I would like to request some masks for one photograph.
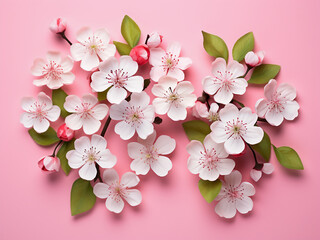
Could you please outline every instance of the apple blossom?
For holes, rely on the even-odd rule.
[[[187,150],[190,155],[188,159],[188,167],[189,171],[193,174],[199,174],[199,177],[204,180],[214,181],[221,175],[227,175],[231,173],[235,166],[235,162],[231,159],[227,158],[229,154],[225,150],[223,144],[214,142],[210,136],[211,135],[207,135],[204,140],[202,145],[201,141],[192,140],[187,146]]]
[[[91,141],[88,136],[83,136],[76,140],[74,144],[76,150],[70,150],[66,155],[67,160],[69,165],[72,169],[76,169],[80,168],[79,175],[82,179],[90,181],[96,177],[97,173],[97,169],[95,163],[97,163],[100,167],[105,168],[111,168],[115,165],[117,160],[115,156],[111,153],[109,149],[107,149],[107,142],[104,137],[95,134],[91,137]]]
[[[42,158],[41,158],[38,163],[39,168],[43,171],[46,172],[50,173],[53,172],[58,172],[60,167],[60,162],[59,158],[51,156],[47,156]]]
[[[105,104],[98,104],[98,99],[91,94],[85,94],[81,100],[78,96],[72,95],[67,96],[64,105],[65,110],[73,114],[67,116],[65,120],[66,126],[73,130],[79,130],[82,126],[84,132],[89,135],[96,133],[99,129],[101,125],[100,121],[105,118],[109,110],[108,106]]]
[[[51,22],[49,29],[50,27],[50,30],[54,33],[58,33],[56,34],[64,32],[66,30],[67,24],[65,20],[66,19],[60,18],[56,18],[58,19],[54,19],[52,23]]]
[[[137,62],[133,61],[130,56],[122,56],[118,61],[115,57],[111,57],[107,60],[99,65],[99,71],[93,73],[91,78],[92,78],[91,86],[94,91],[98,92],[102,92],[109,88],[110,88],[107,94],[107,98],[110,103],[119,103],[126,98],[127,94],[126,89],[131,92],[139,92],[143,91],[144,81],[143,77],[139,76],[132,76],[137,72],[138,68]]]
[[[256,111],[259,117],[266,119],[268,123],[274,126],[278,126],[282,123],[284,118],[287,120],[291,120],[295,119],[298,115],[298,111],[300,107],[298,103],[294,100],[296,97],[296,92],[295,88],[286,83],[281,83],[277,89],[277,81],[272,78],[264,88],[264,94],[267,99],[259,99],[255,105]]]
[[[255,195],[255,189],[253,185],[248,182],[242,182],[241,184],[242,177],[240,172],[236,170],[231,173],[231,174],[224,177],[224,181],[222,181],[222,186],[220,192],[215,200],[219,201],[215,207],[215,211],[220,217],[229,218],[233,218],[238,210],[241,214],[245,214],[252,210],[253,206],[253,200],[249,197]]]
[[[98,67],[100,60],[103,61],[107,60],[109,57],[114,56],[116,52],[116,48],[114,44],[110,44],[110,37],[108,32],[104,29],[100,29],[94,32],[89,28],[85,27],[80,30],[77,34],[77,40],[80,42],[72,44],[70,50],[73,57],[75,61],[81,61],[80,67],[86,71],[90,71],[94,68]]]
[[[130,158],[134,159],[129,167],[139,175],[139,174],[143,175],[147,174],[151,168],[158,176],[162,177],[167,175],[168,171],[172,169],[172,163],[169,158],[161,155],[167,155],[173,152],[176,146],[176,141],[172,138],[168,136],[164,135],[159,136],[156,141],[156,133],[155,131],[144,140],[139,138],[138,137],[138,142],[132,142],[128,144],[128,153]]]
[[[248,65],[252,67],[255,67],[261,65],[265,55],[264,51],[260,51],[256,53],[255,53],[252,51],[248,52],[245,56],[245,63]]]
[[[166,51],[161,48],[150,48],[150,56],[149,63],[153,66],[150,72],[150,76],[153,81],[158,82],[161,77],[166,76],[170,77],[175,78],[179,81],[184,80],[185,76],[183,71],[190,67],[192,63],[192,59],[185,57],[179,57],[181,49],[180,43],[174,42],[168,46]]]
[[[75,134],[74,130],[73,130],[66,126],[65,122],[64,124],[63,124],[58,128],[57,133],[58,138],[65,142],[71,141],[74,137],[74,132]]]
[[[147,46],[141,45],[137,46],[136,46],[130,51],[130,55],[134,61],[135,61],[140,65],[142,65],[148,62],[150,55],[150,51]]]
[[[204,92],[210,95],[214,95],[214,100],[219,103],[225,104],[229,103],[232,99],[234,94],[240,95],[244,94],[248,85],[247,81],[242,77],[246,72],[246,67],[241,64],[235,60],[227,65],[225,59],[221,58],[217,58],[212,64],[212,72],[213,76],[208,76],[203,79],[202,83]]]
[[[163,36],[161,35],[157,32],[152,32],[152,33],[148,35],[147,42],[148,43],[146,43],[149,48],[155,48],[159,47],[162,42]]]
[[[106,199],[106,208],[110,211],[116,213],[120,213],[124,207],[124,203],[123,199],[127,201],[130,206],[136,206],[140,204],[142,200],[142,197],[140,191],[136,189],[129,189],[135,186],[139,183],[140,179],[134,173],[130,172],[124,174],[119,182],[119,177],[117,172],[113,169],[106,169],[103,174],[103,183],[98,183],[94,185],[93,192],[97,197],[102,199]]]
[[[110,115],[111,119],[116,120],[122,120],[116,124],[115,128],[115,132],[120,135],[121,139],[127,140],[131,138],[136,131],[140,138],[145,139],[151,134],[153,133],[154,129],[153,122],[155,117],[154,108],[153,106],[149,105],[150,101],[150,98],[146,92],[139,93],[132,93],[130,101],[123,100],[120,104],[115,104],[110,107]]]
[[[218,114],[219,107],[217,103],[212,103],[210,106],[209,112],[206,105],[198,101],[197,101],[194,107],[193,108],[192,115],[198,118],[203,118],[207,119],[211,122],[213,122],[219,120],[219,112]]]
[[[63,85],[67,85],[72,84],[75,78],[74,74],[71,71],[73,67],[73,61],[70,57],[66,57],[62,59],[60,53],[56,52],[48,52],[46,55],[46,60],[38,58],[39,59],[35,59],[31,71],[32,75],[40,78],[35,80],[32,83],[36,86],[42,86],[47,85],[48,88],[53,89],[57,89],[63,86]]]
[[[245,149],[245,145],[244,141],[250,144],[257,144],[262,140],[264,133],[261,127],[254,126],[256,122],[258,117],[256,113],[252,113],[251,108],[245,107],[239,110],[234,104],[227,104],[224,108],[220,110],[219,114],[220,116],[220,120],[212,123],[210,127],[212,131],[210,134],[213,140],[218,143],[224,143],[224,146],[227,153],[232,154],[239,154]]]
[[[20,121],[26,128],[31,128],[32,126],[37,133],[42,133],[48,130],[50,125],[49,121],[54,122],[59,118],[61,110],[58,106],[52,104],[51,98],[44,93],[40,92],[37,100],[32,97],[24,97],[21,102],[22,109],[25,111],[21,116]]]
[[[256,182],[260,181],[259,180],[262,176],[262,172],[269,175],[270,174],[274,171],[274,166],[270,163],[264,163],[262,169],[260,170],[258,170],[254,168],[250,171],[250,177]]]
[[[192,94],[194,90],[194,88],[190,82],[186,81],[180,82],[178,83],[176,79],[171,77],[165,76],[160,79],[158,84],[154,85],[152,89],[152,93],[157,97],[153,100],[153,104],[156,113],[162,115],[167,113],[168,117],[175,121],[183,120],[187,117],[187,112],[186,108],[189,108],[195,105],[195,102],[197,98],[196,95]]]

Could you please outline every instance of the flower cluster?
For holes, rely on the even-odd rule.
[[[244,214],[252,210],[253,202],[251,198],[255,193],[255,187],[249,182],[241,182],[242,176],[236,168],[236,159],[245,154],[246,148],[251,149],[255,161],[250,174],[251,178],[256,182],[261,178],[262,173],[271,174],[274,170],[274,166],[268,162],[272,145],[280,163],[287,168],[296,169],[304,169],[297,152],[288,147],[281,147],[277,148],[271,144],[268,134],[262,128],[264,123],[268,123],[273,126],[278,126],[285,120],[293,120],[298,116],[299,104],[295,101],[296,95],[295,89],[287,83],[281,83],[278,88],[275,78],[280,69],[279,65],[263,64],[264,52],[262,51],[256,53],[252,51],[254,41],[253,34],[249,33],[240,38],[233,47],[233,59],[228,63],[228,48],[220,49],[223,56],[209,50],[219,46],[214,42],[208,33],[203,32],[205,49],[211,55],[216,57],[212,64],[211,75],[204,77],[202,81],[203,93],[193,108],[193,116],[201,120],[192,120],[183,124],[186,133],[191,141],[187,146],[187,150],[190,156],[187,164],[189,171],[193,174],[198,174],[200,179],[199,188],[204,198],[209,202],[215,200],[219,202],[214,209],[220,217],[230,218],[234,217],[237,211]],[[234,98],[238,95],[244,95],[250,83],[255,84],[265,84],[264,91],[265,97],[257,100],[254,111],[245,105]],[[264,158],[265,163],[260,162],[256,152]],[[216,192],[213,198],[210,192]]]
[[[191,66],[191,59],[180,56],[181,47],[179,43],[171,43],[165,50],[162,45],[163,38],[158,32],[153,32],[146,37],[145,44],[138,45],[141,32],[136,23],[126,15],[122,22],[123,28],[128,30],[121,33],[127,43],[112,42],[109,32],[105,29],[101,29],[94,31],[87,27],[80,29],[76,36],[77,43],[72,43],[66,36],[67,25],[65,20],[61,18],[54,20],[49,29],[70,44],[70,56],[63,57],[59,52],[48,52],[45,59],[36,59],[31,69],[31,74],[37,78],[32,83],[39,88],[45,86],[52,91],[52,97],[40,91],[37,99],[26,97],[22,99],[22,108],[24,112],[21,116],[21,122],[29,131],[30,136],[39,144],[45,146],[56,144],[52,154],[41,158],[37,165],[46,173],[58,172],[61,167],[67,176],[72,169],[79,169],[79,179],[74,182],[71,192],[71,211],[73,215],[84,212],[93,207],[92,201],[95,197],[106,199],[106,208],[112,212],[120,213],[124,206],[124,200],[132,206],[138,206],[142,200],[142,196],[139,190],[130,188],[135,187],[140,181],[138,175],[145,175],[151,170],[160,177],[165,177],[172,168],[172,163],[169,156],[174,150],[176,146],[176,140],[166,135],[161,135],[157,137],[155,124],[160,124],[162,120],[157,114],[162,115],[166,114],[174,121],[187,119],[187,109],[195,105],[196,97],[193,93],[194,89],[190,82],[184,81],[185,75],[184,71]],[[125,173],[120,180],[115,168],[118,158],[108,149],[105,137],[106,131],[111,121],[116,121],[114,131],[124,140],[132,140],[127,145],[128,156],[132,159],[130,167],[133,172]],[[80,96],[67,94],[61,87],[72,84],[75,79],[76,72],[72,72],[73,66],[78,63],[83,70],[89,72],[91,93]],[[139,66],[147,63],[151,64],[150,79],[143,79]],[[57,131],[50,127],[50,122],[63,121]],[[154,97],[150,96],[144,91],[151,82]],[[75,201],[83,191],[87,191],[81,203]],[[121,57],[116,56],[117,50]],[[138,35],[139,39],[133,39]]]

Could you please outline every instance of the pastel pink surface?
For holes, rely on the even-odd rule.
[[[320,36],[319,24],[320,2],[316,0],[301,1],[291,0],[248,1],[213,0],[192,2],[163,0],[159,2],[123,0],[115,1],[40,1],[2,1],[0,3],[1,55],[0,66],[2,89],[0,97],[1,107],[1,143],[0,148],[2,164],[0,170],[1,189],[0,208],[0,239],[96,239],[100,238],[115,239],[294,239],[320,240],[319,221],[319,181],[319,129],[317,125],[319,117],[319,65],[318,61]],[[126,207],[121,215],[112,214],[105,209],[103,200],[98,199],[95,208],[84,216],[71,217],[69,204],[70,192],[73,181],[79,176],[75,170],[66,178],[62,172],[55,175],[43,175],[36,163],[42,156],[51,152],[52,148],[40,148],[30,138],[26,130],[18,121],[21,113],[20,104],[21,96],[35,96],[40,89],[33,86],[30,68],[35,57],[44,57],[47,50],[57,50],[69,55],[68,43],[58,41],[48,28],[52,20],[57,17],[65,17],[69,24],[67,33],[71,41],[75,41],[75,33],[81,26],[90,26],[94,29],[106,26],[114,40],[122,40],[120,29],[121,21],[125,13],[134,18],[141,28],[143,38],[156,29],[163,35],[165,42],[178,41],[182,44],[184,56],[192,57],[194,63],[188,72],[186,79],[194,83],[197,95],[201,95],[201,79],[209,74],[212,60],[203,49],[201,30],[216,34],[225,40],[230,50],[237,38],[249,31],[253,31],[256,39],[256,50],[264,50],[266,54],[265,62],[281,65],[281,72],[277,79],[280,83],[288,82],[297,88],[299,102],[301,106],[300,115],[294,122],[286,122],[279,128],[266,127],[267,132],[276,146],[290,145],[299,153],[305,166],[303,172],[289,171],[282,168],[273,154],[271,159],[276,171],[270,176],[263,176],[256,186],[253,212],[247,215],[237,215],[235,219],[226,221],[215,214],[213,204],[207,204],[200,194],[197,185],[198,177],[189,173],[186,164],[188,156],[185,147],[188,141],[179,122],[173,122],[166,118],[164,125],[156,126],[160,133],[165,133],[177,139],[177,149],[172,155],[173,169],[166,178],[160,179],[153,174],[142,178],[139,187],[143,195],[142,205],[136,208]],[[130,160],[124,142],[113,131],[114,123],[112,123],[106,137],[110,150],[119,157],[115,169],[122,174],[129,170]],[[82,94],[88,91],[87,73],[81,70],[77,62],[74,71],[77,76],[74,86],[63,88],[69,93]],[[250,86],[246,95],[238,98],[252,108],[257,100],[263,96],[263,88]],[[249,180],[249,170],[254,163],[248,151],[245,157],[236,159],[236,169],[246,169],[244,179]]]

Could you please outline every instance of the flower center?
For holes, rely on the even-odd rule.
[[[118,69],[116,70],[110,70],[106,78],[108,82],[108,83],[112,83],[114,87],[118,87],[119,88],[125,86],[129,76],[128,77],[128,72],[126,72],[122,69]]]
[[[60,64],[58,64],[54,61],[50,61],[50,62],[46,64],[43,68],[42,72],[46,79],[47,78],[49,80],[57,80],[61,79],[61,74],[63,73],[63,69]]]
[[[161,60],[162,62],[162,66],[165,71],[167,71],[171,69],[174,69],[177,65],[179,61],[179,60],[178,56],[171,54],[173,53],[168,52],[164,55],[166,56],[163,56]]]
[[[237,117],[237,119],[233,119],[232,121],[228,121],[226,125],[225,130],[226,134],[230,135],[230,138],[233,134],[233,136],[238,138],[242,136],[241,135],[245,134],[247,130],[247,126],[246,128],[247,123],[245,123]]]
[[[99,37],[93,36],[94,37],[89,37],[88,40],[85,41],[84,44],[89,52],[90,52],[90,54],[96,53],[98,51],[102,51],[104,50],[104,46],[102,41]]]
[[[219,119],[219,115],[220,114],[216,113],[209,112],[209,116],[207,117],[210,122],[214,122],[219,120],[220,118]]]
[[[101,158],[99,155],[100,151],[97,151],[96,147],[91,146],[89,149],[85,149],[84,151],[84,155],[82,157],[83,161],[90,162],[88,163],[93,163]]]
[[[124,112],[125,118],[125,122],[131,124],[132,126],[136,126],[142,123],[142,118],[143,120],[144,116],[142,109],[140,109],[140,106],[135,107],[133,106],[129,106],[131,107],[127,107]]]
[[[229,185],[228,187],[227,185],[226,194],[229,201],[234,202],[238,199],[242,199],[244,196],[243,191],[244,189],[239,186],[237,187],[235,187],[231,185]]]
[[[205,151],[200,152],[202,156],[200,157],[199,161],[199,165],[203,166],[201,167],[203,168],[207,168],[207,170],[212,171],[214,169],[216,169],[216,165],[219,159],[218,158],[216,154],[215,148],[210,150],[206,149]]]
[[[277,112],[283,112],[284,110],[283,102],[281,102],[276,96],[275,99],[270,101],[268,104],[268,108],[270,112],[270,110],[275,110]]]

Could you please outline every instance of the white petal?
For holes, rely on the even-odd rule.
[[[139,190],[133,189],[128,189],[127,191],[126,189],[124,196],[123,194],[123,198],[127,201],[129,205],[134,206],[135,206],[139,205],[142,201],[142,196]]]
[[[144,81],[143,77],[139,76],[132,76],[134,77],[129,77],[127,81],[126,82],[125,88],[129,91],[132,92],[141,92],[143,89],[144,85]]]
[[[236,213],[236,209],[235,202],[230,201],[226,198],[220,200],[216,206],[215,208],[215,212],[221,217],[229,218],[233,218],[234,217]]]
[[[170,102],[169,104],[165,98],[155,98],[152,103],[154,107],[156,113],[160,115],[166,114],[168,111],[171,105]]]
[[[79,114],[71,114],[66,117],[65,122],[68,128],[69,128],[73,130],[79,130],[83,125],[82,119],[81,118]]]
[[[67,95],[64,105],[65,110],[71,113],[77,112],[77,108],[78,110],[82,104],[82,103],[81,99],[77,96],[73,95],[69,95],[68,97]]]
[[[213,113],[217,113],[219,109],[219,105],[216,103],[212,103],[210,106],[210,107],[209,111]]]
[[[26,112],[22,113],[22,114],[20,118],[20,123],[21,123],[25,126],[23,127],[30,128],[33,126],[35,120],[34,115],[27,112]]]
[[[104,149],[99,155],[100,158],[97,160],[96,161],[99,166],[103,168],[112,168],[116,164],[117,160],[116,156],[112,154],[111,153],[109,149]]]
[[[97,49],[97,53],[100,58],[102,61],[106,60],[110,57],[113,57],[114,56],[116,52],[116,48],[114,44],[108,44],[101,49]]]
[[[212,76],[207,76],[202,80],[202,84],[204,92],[208,93],[206,94],[212,95],[216,93],[221,87],[222,85],[221,83],[216,81],[215,78],[211,77]]]
[[[154,129],[154,127],[152,123],[148,121],[144,120],[142,120],[142,123],[138,126],[136,128],[137,133],[140,138],[145,139],[150,135],[153,133]]]
[[[268,122],[270,124],[274,126],[279,126],[283,121],[283,117],[282,113],[275,108],[273,108],[267,112],[265,116],[265,118]]]
[[[33,84],[38,87],[46,85],[49,83],[49,79],[47,77],[43,77],[45,78],[37,79],[33,80]]]
[[[229,137],[229,134],[227,134],[225,128],[225,124],[220,121],[216,121],[211,124],[210,128],[212,132],[211,131],[210,135],[214,141],[218,143],[222,143],[226,141]]]
[[[46,61],[42,59],[38,58],[34,60],[33,65],[31,68],[31,71],[32,75],[37,76],[42,76],[43,74],[44,66],[46,65]]]
[[[98,72],[94,72],[91,77],[92,81],[90,85],[94,91],[98,92],[102,92],[109,88],[111,85],[112,87],[112,83],[109,83],[106,79],[107,75],[108,74],[102,71],[96,71]]]
[[[243,190],[243,194],[246,196],[253,196],[255,193],[255,189],[253,185],[251,183],[247,182],[242,182],[240,188],[244,189]]]
[[[160,78],[166,75],[167,75],[167,73],[165,69],[163,67],[155,66],[156,67],[152,67],[150,73],[150,77],[153,81],[158,82]]]
[[[75,140],[75,141],[74,145],[76,150],[81,153],[84,153],[85,149],[89,149],[91,147],[91,143],[89,138],[85,136],[80,137],[79,139]]]
[[[294,100],[296,97],[296,89],[290,85],[286,83],[281,83],[283,84],[280,84],[277,90],[278,96],[279,99],[292,100]]]
[[[154,148],[157,149],[157,153],[167,155],[165,154],[169,154],[173,152],[176,146],[176,141],[172,138],[168,136],[164,135],[160,135],[162,136],[159,136],[154,145]]]
[[[128,148],[128,153],[129,157],[133,159],[138,159],[139,157],[139,159],[143,157],[142,153],[146,152],[146,148],[142,144],[135,142],[130,142],[132,143],[128,143],[127,150]]]
[[[32,97],[23,97],[21,101],[21,106],[24,111],[28,111],[33,108],[34,103],[35,105],[36,100]]]
[[[105,104],[98,104],[91,110],[91,114],[95,119],[99,120],[103,120],[106,116],[109,110],[109,107]]]
[[[60,79],[62,83],[67,85],[72,84],[75,79],[75,75],[73,73],[69,72],[67,73],[62,73],[61,75],[61,79]]]
[[[217,164],[217,169],[220,175],[227,175],[231,173],[235,166],[235,162],[231,159],[219,159],[219,162]]]
[[[142,111],[144,116],[144,120],[147,121],[151,123],[154,121],[155,115],[155,111],[153,106],[151,105],[147,105],[149,106],[145,107],[143,111]]]
[[[201,169],[200,167],[199,173],[199,177],[204,180],[215,181],[219,176],[219,174],[217,170],[215,169],[209,169],[206,167],[202,167]]]
[[[128,172],[124,174],[123,175],[120,182],[124,187],[128,187],[129,188],[134,187],[138,184],[140,180],[138,176],[135,176],[137,175],[131,172]]]
[[[91,71],[93,68],[98,67],[99,63],[99,59],[96,53],[94,52],[92,53],[88,52],[90,53],[86,53],[86,54],[82,60],[80,66],[83,69],[87,71]]]
[[[115,104],[113,103],[118,104],[125,99],[127,95],[127,91],[123,88],[122,87],[118,87],[112,86],[114,87],[111,87],[107,94],[107,98],[109,102]]]
[[[95,134],[93,136],[92,134],[91,141],[91,146],[95,147],[98,151],[102,151],[106,149],[107,147],[107,142],[105,138],[99,135]]]
[[[33,126],[34,130],[38,133],[42,133],[48,130],[48,129],[50,125],[48,120],[46,119],[41,119],[41,120],[37,118],[34,121]]]
[[[245,145],[243,139],[241,137],[234,135],[227,140],[226,141],[224,145],[226,152],[230,154],[238,154],[242,152],[245,148]]]
[[[255,144],[260,143],[264,135],[262,128],[255,126],[252,127],[248,127],[245,134],[243,135],[242,136],[245,141],[250,144]]]
[[[250,177],[256,182],[260,181],[259,180],[262,176],[262,172],[258,170],[254,169],[253,168],[250,172]]]
[[[94,163],[90,162],[88,162],[81,167],[79,171],[79,175],[82,179],[90,181],[94,179],[97,173],[97,170]]]
[[[63,73],[67,73],[71,71],[73,67],[73,59],[72,61],[71,57],[67,56],[68,57],[63,58],[61,62],[61,64],[60,64],[63,69]]]
[[[93,189],[93,193],[99,198],[104,199],[108,197],[110,193],[108,189],[108,185],[104,183],[100,183],[100,182],[96,184],[95,185]]]
[[[214,62],[212,64],[212,72],[213,76],[219,79],[223,79],[224,76],[227,69],[226,62],[224,58],[216,58]]]
[[[47,87],[51,89],[57,89],[63,86],[62,79],[58,79],[56,80],[50,79],[47,84]]]
[[[176,92],[180,95],[186,95],[190,94],[194,92],[194,88],[192,84],[190,83],[192,82],[185,81],[178,83],[178,84],[176,88]]]
[[[153,48],[151,49],[150,50],[150,56],[149,61],[152,66],[158,66],[162,65],[162,57],[166,54],[164,50],[161,48]]]
[[[123,210],[124,206],[124,203],[121,197],[117,195],[111,195],[111,196],[107,198],[106,202],[106,206],[108,210],[115,213],[119,213]]]
[[[233,97],[233,93],[232,92],[229,88],[230,87],[225,86],[222,86],[217,92],[214,96],[214,100],[219,103],[226,104],[230,103]]]
[[[243,197],[242,199],[237,199],[236,204],[236,208],[240,213],[245,214],[252,210],[253,206],[253,202],[251,198],[247,197]]]
[[[234,80],[231,86],[230,85],[231,92],[235,93],[233,94],[243,95],[246,91],[246,89],[248,85],[247,81],[243,78],[236,78],[238,79],[234,79]]]
[[[168,45],[166,52],[170,52],[177,57],[180,55],[181,47],[180,43],[176,42],[172,42],[172,43]]]
[[[199,173],[201,169],[203,169],[202,165],[199,164],[199,158],[191,156],[188,159],[187,164],[188,170],[193,174],[197,174]]]
[[[187,111],[185,107],[179,104],[171,104],[171,106],[168,111],[168,117],[175,121],[183,120],[186,119],[187,115]]]
[[[54,122],[59,118],[61,110],[60,109],[58,106],[54,105],[51,109],[47,111],[47,113],[46,118],[52,122]]]
[[[136,172],[137,175],[145,175],[149,172],[150,168],[150,165],[145,162],[144,159],[136,159],[132,161],[130,165],[131,170]]]
[[[84,27],[78,31],[76,35],[77,40],[82,43],[86,42],[89,39],[87,38],[92,38],[93,36],[93,31],[88,27]]]
[[[137,142],[147,147],[151,147],[154,143],[156,138],[156,131],[154,130],[152,134],[149,135],[146,139],[142,139],[138,137]]]
[[[83,45],[79,43],[75,43],[71,45],[70,50],[72,56],[75,61],[79,61],[83,59],[86,56],[87,52],[87,48]]]
[[[120,104],[115,104],[110,107],[110,117],[114,120],[122,120],[126,117],[124,113],[126,112],[126,108],[128,108],[130,107],[127,101],[123,100]]]
[[[167,76],[177,79],[177,81],[181,81],[184,80],[185,76],[184,72],[181,69],[177,68],[173,68],[175,69],[170,69],[167,74]]]
[[[91,116],[87,116],[87,118],[83,119],[83,131],[88,135],[90,135],[96,133],[99,129],[101,125],[101,122],[98,120]]]
[[[129,124],[123,121],[121,121],[115,125],[115,132],[120,135],[120,136],[123,140],[127,140],[131,138],[134,134],[135,132],[135,128]]]
[[[199,158],[203,155],[200,153],[205,151],[204,150],[203,146],[201,142],[196,140],[193,140],[187,145],[186,149],[187,151],[192,157]]]
[[[227,71],[231,73],[232,75],[232,79],[233,79],[243,76],[246,72],[246,67],[242,64],[241,64],[235,60],[230,63],[229,63],[227,67]]]
[[[68,160],[68,165],[73,169],[77,169],[84,165],[85,163],[85,162],[82,157],[82,156],[78,150],[71,150],[67,152],[66,157]]]
[[[97,97],[91,94],[85,94],[84,96],[83,94],[82,101],[83,103],[87,103],[90,107],[92,107],[98,103],[98,101]]]
[[[271,174],[274,170],[274,168],[273,164],[269,163],[264,163],[263,168],[262,169],[263,173],[267,174]]]
[[[192,64],[192,60],[190,58],[184,57],[180,57],[179,60],[177,67],[181,69],[181,70],[185,70],[191,66]]]
[[[102,28],[100,29],[99,29],[94,32],[94,36],[100,38],[102,42],[106,44],[107,42],[108,44],[110,40],[110,36],[109,33],[106,29]]]
[[[262,118],[264,118],[266,113],[267,113],[268,109],[268,101],[264,99],[260,99],[256,102],[255,107],[256,111],[258,116]]]
[[[115,183],[119,182],[119,176],[115,169],[106,169],[105,171],[104,169],[103,176],[103,180],[106,184],[111,185]]]
[[[265,85],[264,89],[264,93],[267,99],[269,100],[273,100],[274,95],[276,91],[276,88],[277,84],[276,80],[273,79],[269,80],[269,81],[267,85]]]
[[[51,109],[52,105],[52,101],[50,97],[44,93],[42,92],[41,91],[38,95],[38,102],[41,106],[42,110],[47,110]]]
[[[172,164],[171,160],[167,157],[163,156],[159,156],[157,160],[151,163],[151,168],[158,176],[162,177],[167,175],[168,173],[168,171],[172,169]]]
[[[239,120],[242,121],[247,124],[251,126],[253,126],[256,122],[258,117],[256,113],[253,113],[251,109],[247,107],[242,108],[239,112]]]
[[[145,108],[150,102],[150,98],[148,94],[146,92],[142,92],[140,93],[133,93],[131,94],[131,98],[130,102],[131,106],[135,106],[136,107],[140,106],[141,108]]]
[[[298,111],[300,107],[298,103],[295,101],[289,101],[283,104],[284,108],[284,109],[282,113],[285,119],[290,120],[291,120],[295,119],[298,115]]]
[[[237,107],[233,104],[227,104],[224,108],[220,110],[219,114],[221,121],[226,122],[230,121],[232,122],[235,118],[236,120],[239,114],[239,111]]]
[[[58,64],[62,63],[61,62],[61,56],[59,52],[49,51],[48,53],[47,51],[46,57],[48,61],[52,61]]]
[[[138,66],[137,62],[133,61],[131,57],[129,56],[121,56],[119,62],[119,68],[122,69],[123,69],[123,71],[128,73],[128,76],[131,76],[135,74],[138,70]]]
[[[224,178],[226,185],[230,185],[236,187],[238,187],[240,185],[242,178],[242,176],[240,172],[236,170],[234,171],[229,175],[226,175]]]

